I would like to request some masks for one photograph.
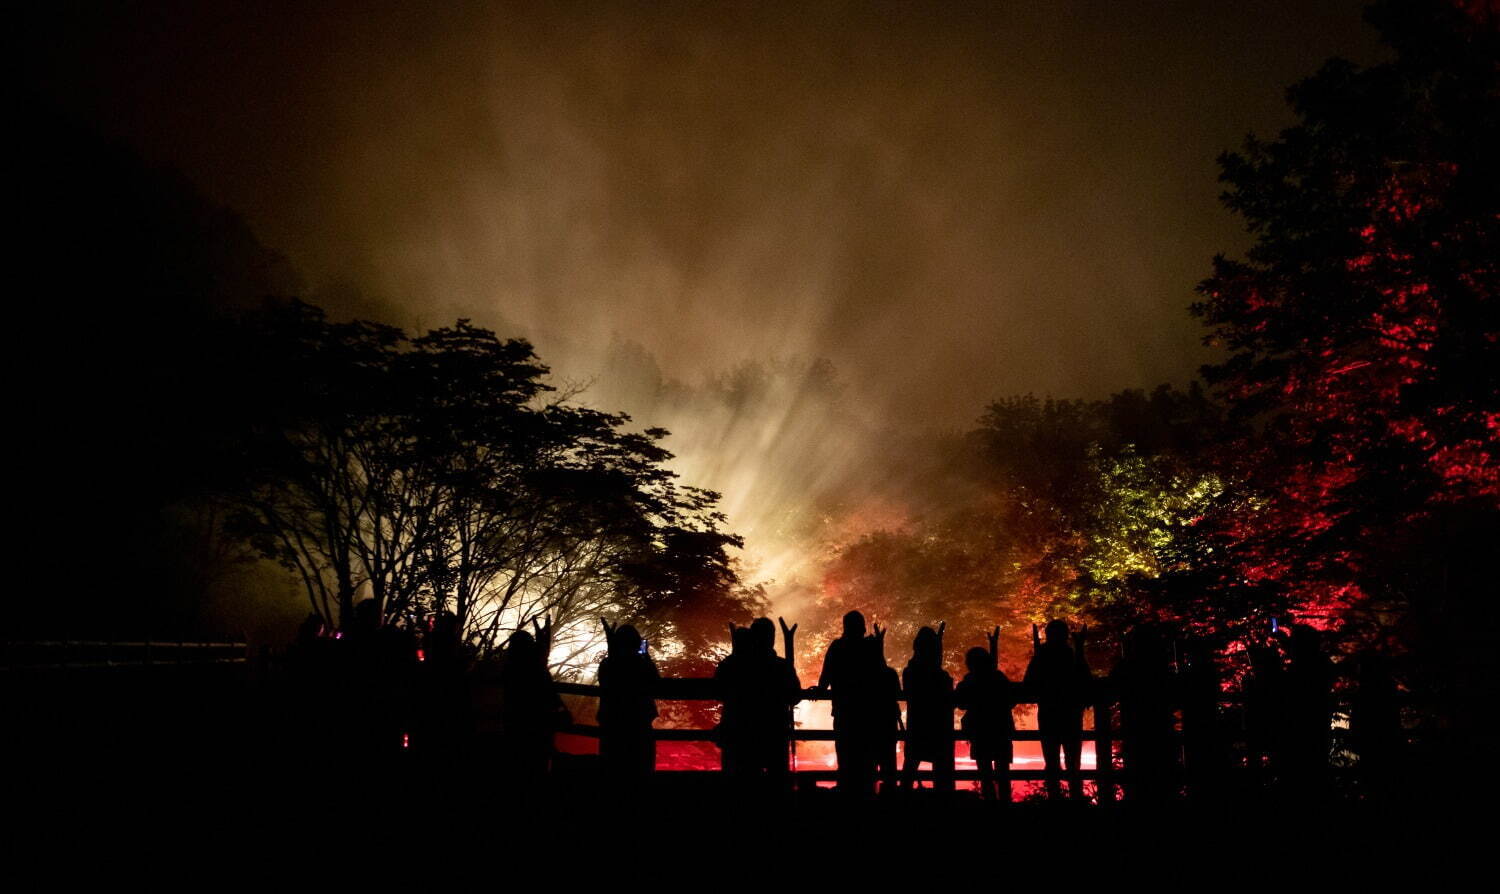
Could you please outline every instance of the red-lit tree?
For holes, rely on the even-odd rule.
[[[1461,597],[1487,581],[1488,549],[1475,550],[1493,530],[1500,501],[1500,316],[1495,282],[1500,243],[1500,20],[1490,2],[1386,2],[1372,6],[1366,15],[1398,53],[1395,61],[1363,70],[1337,59],[1288,92],[1299,122],[1271,142],[1249,138],[1241,152],[1221,156],[1226,205],[1244,219],[1257,241],[1243,261],[1219,257],[1194,309],[1230,358],[1204,372],[1234,413],[1257,426],[1257,435],[1240,445],[1233,464],[1254,495],[1211,520],[1229,559],[1216,583],[1225,593],[1258,588],[1287,597],[1303,618],[1353,632],[1406,636],[1408,646],[1437,642],[1414,631],[1444,628],[1444,652],[1472,648],[1451,638],[1453,618],[1473,610],[1493,617],[1492,600]]]

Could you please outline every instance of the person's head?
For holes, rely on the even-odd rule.
[[[860,638],[864,636],[866,628],[863,616],[859,611],[853,610],[845,614],[843,618],[843,633],[845,637],[854,638]]]
[[[1045,628],[1046,643],[1054,645],[1059,644],[1066,645],[1068,640],[1069,633],[1069,629],[1066,621],[1059,619],[1049,621]]]
[[[1321,634],[1317,629],[1305,624],[1294,624],[1292,628],[1290,650],[1293,658],[1303,660],[1318,658],[1321,653]]]
[[[965,655],[965,663],[968,670],[974,674],[986,670],[991,666],[990,654],[987,648],[977,646],[968,650]]]
[[[610,652],[614,654],[626,655],[638,653],[641,647],[642,639],[638,631],[633,625],[625,624],[617,628],[612,638]]]
[[[1252,670],[1255,674],[1271,674],[1281,669],[1281,654],[1274,644],[1269,645],[1257,645],[1249,647],[1249,652]]]
[[[934,663],[940,661],[937,632],[929,626],[922,626],[913,640],[913,661],[919,663]]]
[[[1127,635],[1126,642],[1127,654],[1134,660],[1147,663],[1158,663],[1166,661],[1167,657],[1164,644],[1157,630],[1149,624],[1141,624],[1132,628]]]
[[[354,629],[361,632],[373,632],[379,627],[379,615],[377,605],[373,598],[367,598],[354,605]]]
[[[316,639],[322,635],[324,627],[322,617],[315,613],[310,613],[299,626],[298,640],[308,641]]]
[[[507,656],[515,658],[529,656],[537,651],[537,646],[533,635],[523,629],[515,632],[509,639],[507,645]]]
[[[755,619],[750,626],[750,644],[753,649],[759,651],[769,651],[774,652],[775,646],[775,635],[776,629],[774,624],[769,618],[761,617]]]
[[[441,611],[432,620],[431,633],[434,641],[444,643],[457,641],[460,634],[460,627],[457,616],[453,613],[448,611]]]

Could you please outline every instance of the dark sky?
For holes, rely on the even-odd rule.
[[[175,164],[212,197],[241,211],[264,241],[289,255],[316,289],[349,283],[430,324],[462,312],[532,335],[553,365],[586,367],[613,336],[642,343],[670,374],[687,377],[749,357],[826,356],[859,394],[950,425],[972,420],[991,396],[1028,391],[1084,396],[1189,377],[1205,356],[1185,307],[1215,252],[1242,248],[1238,224],[1217,206],[1214,156],[1253,129],[1270,132],[1288,121],[1282,90],[1334,53],[1367,62],[1379,53],[1355,2],[1242,2],[887,4],[660,4],[610,4],[399,5],[241,3],[124,5],[59,14],[37,27],[35,76],[68,107],[157,160]]]
[[[851,427],[965,427],[989,400],[1013,392],[1098,397],[1122,388],[1186,382],[1208,357],[1187,306],[1214,253],[1244,248],[1240,224],[1218,206],[1215,156],[1252,130],[1269,134],[1290,122],[1283,90],[1332,55],[1373,62],[1381,52],[1355,1],[1033,2],[860,4],[481,4],[255,3],[83,5],[50,11],[23,31],[31,83],[76,117],[181,170],[212,198],[241,211],[264,242],[287,254],[330,310],[376,312],[400,324],[440,324],[460,315],[534,340],[543,359],[569,378],[601,377],[593,393],[674,430],[685,473],[723,491],[740,531],[767,531],[801,495],[860,468],[857,452],[827,449]],[[782,386],[714,417],[693,400],[658,403],[608,376],[623,347],[643,367],[691,384],[746,362],[830,360],[841,383],[839,412],[857,411],[864,421],[851,424]]]

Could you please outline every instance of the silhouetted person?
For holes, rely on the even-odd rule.
[[[1274,640],[1249,647],[1251,671],[1243,686],[1247,759],[1252,779],[1256,784],[1265,785],[1285,772],[1283,750],[1286,704],[1286,685],[1281,656]]]
[[[1221,797],[1228,760],[1226,737],[1219,710],[1221,684],[1213,647],[1207,641],[1195,640],[1188,643],[1185,649],[1186,667],[1181,676],[1184,771],[1190,797],[1196,800],[1215,800]]]
[[[424,760],[450,760],[458,757],[467,744],[472,730],[467,656],[464,652],[457,615],[443,610],[434,617],[418,651],[417,692],[412,748]]]
[[[1133,800],[1152,802],[1168,797],[1174,763],[1172,688],[1174,684],[1167,645],[1152,626],[1137,626],[1126,636],[1123,655],[1110,674],[1110,681],[1119,696],[1127,796]]]
[[[995,628],[990,649],[975,647],[966,652],[965,661],[968,672],[954,690],[955,705],[964,711],[961,726],[970,742],[970,752],[979,772],[981,799],[1007,801],[1011,800],[1010,767],[1013,759],[1014,709],[1016,695],[1013,684],[998,667],[997,653],[999,628]]]
[[[411,701],[417,664],[415,638],[409,631],[391,624],[382,624],[378,605],[374,599],[366,599],[355,605],[351,622],[343,633],[340,663],[353,717],[346,730],[351,739],[348,752],[356,763],[365,762],[371,767],[379,765],[405,752],[411,730]]]
[[[297,635],[287,654],[288,669],[294,674],[309,673],[317,673],[314,669],[327,662],[325,643],[332,641],[324,637],[326,630],[321,616],[310,612],[299,627]]]
[[[651,724],[658,715],[654,694],[660,677],[656,667],[646,650],[646,643],[632,625],[623,625],[613,629],[606,626],[609,650],[599,666],[598,681],[600,692],[598,715],[601,764],[606,776],[628,787],[640,784],[655,770],[655,742]]]
[[[943,669],[939,633],[924,625],[914,639],[912,657],[902,673],[902,686],[907,700],[906,729],[907,733],[902,785],[907,791],[914,788],[918,766],[923,760],[932,764],[934,776],[934,791],[950,793],[953,789],[954,758],[953,727],[953,684],[951,676]]]
[[[776,655],[774,650],[775,628],[769,618],[758,618],[746,629],[733,628],[732,640],[738,640],[731,654],[720,663],[715,675],[723,706],[720,739],[725,771],[742,784],[754,785],[768,791],[781,790],[787,781],[790,707],[800,700],[800,683],[790,660]]]
[[[347,745],[339,739],[347,732],[342,729],[348,696],[338,665],[341,647],[319,615],[312,613],[307,617],[299,628],[297,638],[287,652],[291,715],[285,718],[288,750],[305,749],[310,753],[339,753]]]
[[[859,647],[861,655],[858,667],[854,709],[857,744],[856,753],[860,756],[861,780],[857,793],[862,797],[870,795],[874,781],[879,779],[881,795],[895,792],[898,770],[896,757],[898,734],[901,728],[901,686],[899,676],[887,663],[884,650],[885,630],[875,624],[873,635],[865,638]]]
[[[502,709],[503,735],[506,765],[525,790],[533,790],[547,774],[555,749],[555,731],[568,723],[571,718],[557,691],[548,666],[550,623],[540,640],[524,629],[516,631],[508,641],[500,676],[503,695]]]
[[[1333,665],[1322,650],[1320,633],[1309,625],[1297,624],[1292,627],[1289,663],[1286,676],[1285,755],[1287,779],[1295,796],[1316,799],[1323,796],[1328,776],[1331,732]]]
[[[721,660],[715,670],[715,681],[721,704],[720,718],[715,735],[721,754],[721,768],[723,773],[735,779],[741,778],[745,772],[742,765],[744,759],[745,727],[744,713],[741,709],[740,690],[743,685],[742,665],[749,659],[749,628],[730,624],[730,654]]]
[[[1048,797],[1054,799],[1060,797],[1059,751],[1066,765],[1070,797],[1083,798],[1081,770],[1082,714],[1091,696],[1092,680],[1083,652],[1086,628],[1074,638],[1074,648],[1069,647],[1069,632],[1066,622],[1054,619],[1046,625],[1046,643],[1040,642],[1033,624],[1034,652],[1025,675],[1025,686],[1037,705],[1038,724],[1042,745]]]
[[[1366,651],[1359,656],[1357,688],[1351,704],[1350,729],[1351,740],[1358,757],[1358,776],[1367,797],[1379,801],[1388,800],[1398,795],[1403,754],[1404,736],[1400,713],[1399,691],[1385,657],[1373,651]]]
[[[849,611],[843,618],[842,635],[831,642],[826,652],[817,688],[831,691],[831,707],[838,772],[839,788],[846,793],[853,793],[859,783],[856,768],[856,752],[854,748],[852,706],[859,685],[861,660],[867,657],[867,650],[863,646],[865,635],[865,620],[859,611]],[[863,760],[869,757],[861,752],[857,759]]]

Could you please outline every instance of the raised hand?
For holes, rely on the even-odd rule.
[[[943,643],[943,639],[946,629],[946,621],[940,621],[936,630],[938,641],[938,646],[939,652],[941,655]]]
[[[1001,627],[997,625],[991,633],[987,634],[987,638],[990,656],[993,664],[998,664],[998,645],[1001,631]]]
[[[878,643],[883,657],[884,651],[884,646],[887,629],[882,627],[878,624],[872,624],[873,633],[874,637]]]
[[[612,626],[602,615],[599,620],[604,630],[606,638],[607,645],[612,646],[614,634],[617,625]]]
[[[777,620],[783,636],[783,641],[785,654],[785,658],[789,661],[794,660],[794,637],[799,624],[793,624],[789,628],[784,619],[779,616]]]
[[[541,653],[545,657],[550,655],[552,636],[552,621],[549,615],[542,619],[533,618],[531,622],[535,633],[535,638]]]

